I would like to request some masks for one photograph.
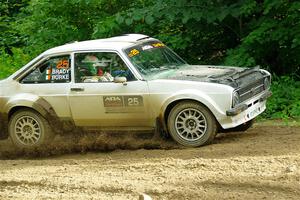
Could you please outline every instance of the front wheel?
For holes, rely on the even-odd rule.
[[[216,121],[214,117],[211,113],[206,107],[199,103],[188,101],[183,101],[174,106],[170,113],[168,117],[168,129],[170,134],[175,141],[187,147],[193,147],[202,146],[210,143],[214,138],[216,134]]]
[[[9,134],[13,143],[14,143],[16,147],[21,148],[27,148],[38,147],[49,143],[54,139],[54,134],[45,118],[38,113],[32,110],[28,109],[25,109],[18,111],[11,116],[9,123]]]

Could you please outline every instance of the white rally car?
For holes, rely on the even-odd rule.
[[[210,143],[219,130],[246,130],[251,124],[254,118],[263,112],[266,108],[266,99],[272,94],[269,90],[271,78],[270,73],[264,70],[256,68],[245,68],[189,65],[159,40],[141,34],[129,34],[111,38],[71,43],[47,50],[5,80],[0,81],[0,138],[5,139],[9,137],[17,147],[25,148],[44,145],[50,142],[56,134],[60,134],[78,129],[94,129],[107,131],[111,130],[126,131],[131,130],[135,131],[158,130],[169,134],[177,142],[185,146],[194,147]]]

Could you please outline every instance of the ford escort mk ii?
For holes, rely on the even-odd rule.
[[[39,146],[47,144],[52,141],[55,135],[73,131],[77,129],[92,130],[144,131],[155,130],[169,134],[176,142],[188,147],[195,147],[211,143],[217,132],[229,130],[245,130],[250,127],[254,119],[266,109],[266,99],[272,94],[269,90],[271,79],[270,73],[265,70],[257,68],[246,68],[193,65],[188,64],[159,40],[141,34],[129,34],[117,37],[72,43],[50,49],[40,55],[9,77],[0,82],[0,138],[5,139],[9,137],[17,147],[24,148]]]

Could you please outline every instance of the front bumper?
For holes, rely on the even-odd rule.
[[[269,91],[265,91],[265,92],[254,97],[243,103],[238,105],[234,108],[227,111],[223,117],[218,119],[219,122],[222,128],[225,129],[233,128],[245,123],[253,119],[265,111],[266,107],[266,102],[267,98],[271,96],[273,94]]]
[[[247,109],[248,109],[249,105],[245,104],[238,104],[237,106],[231,109],[226,111],[226,115],[229,116],[235,116],[241,113]],[[262,102],[266,100],[268,98],[272,96],[272,92],[270,91],[268,91],[262,95],[258,100],[258,102]]]

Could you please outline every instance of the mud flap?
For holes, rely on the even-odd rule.
[[[0,140],[3,140],[8,138],[8,124],[7,115],[6,115],[2,113],[0,113]]]
[[[49,122],[50,126],[55,133],[58,134],[62,135],[66,132],[70,132],[74,131],[75,127],[75,125],[72,119],[67,119],[63,120],[59,118],[53,108],[45,99],[41,98],[34,103],[33,104],[33,108],[36,110]]]
[[[155,129],[154,138],[158,138],[159,137],[165,139],[171,138],[170,137],[170,136],[167,131],[164,130],[163,125],[159,117],[157,117],[156,120],[156,124]]]
[[[2,131],[0,132],[0,140],[4,140],[8,138],[8,134]],[[1,127],[0,127],[1,128]],[[2,129],[1,130],[2,130]]]

